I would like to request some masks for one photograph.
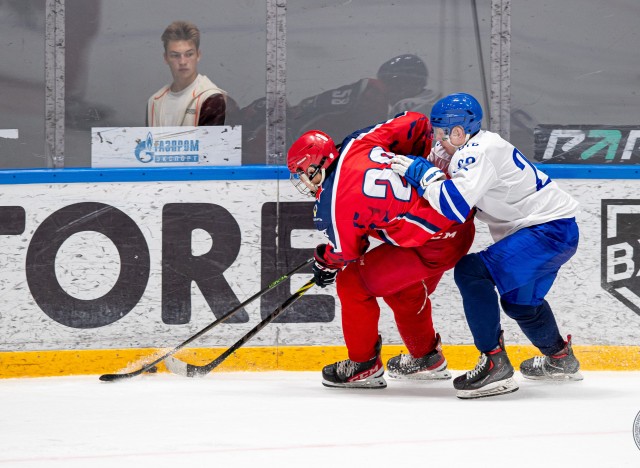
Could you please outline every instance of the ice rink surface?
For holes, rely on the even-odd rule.
[[[93,376],[0,380],[0,467],[121,467],[219,467],[394,467],[398,466],[447,467],[640,467],[640,453],[633,436],[634,419],[640,411],[640,372],[585,372],[585,381],[559,384],[527,381],[516,375],[521,389],[513,394],[475,400],[457,400],[451,381],[422,383],[390,380],[385,390],[348,390],[323,388],[318,372],[213,373],[198,380],[164,374],[146,375],[115,383],[103,383]]]

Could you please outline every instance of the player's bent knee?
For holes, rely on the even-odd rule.
[[[490,272],[486,267],[480,256],[474,253],[475,254],[468,254],[461,258],[454,268],[454,279],[457,285],[467,284],[471,281],[483,279],[492,279]]]
[[[501,299],[500,303],[505,314],[516,321],[520,320],[529,319],[532,317],[536,316],[537,311],[538,307],[531,305],[515,304],[507,302]]]
[[[506,315],[520,323],[543,321],[547,321],[550,314],[552,313],[547,302],[545,301],[537,305],[531,304],[518,304],[510,303],[502,299],[500,301],[502,308]]]

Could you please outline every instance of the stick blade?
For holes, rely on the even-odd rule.
[[[134,376],[134,374],[104,374],[99,377],[99,380],[105,382],[113,382],[130,378]]]
[[[188,372],[188,365],[187,363],[176,358],[172,356],[168,356],[164,362],[166,367],[168,371],[174,374],[186,377],[189,377]]]
[[[176,358],[172,356],[170,356],[165,359],[165,365],[167,369],[171,373],[185,377],[202,377],[208,373],[207,371],[202,372],[201,368],[207,366],[197,366],[189,364]]]
[[[105,374],[100,376],[98,380],[105,382],[111,382],[128,379],[132,378],[143,373],[156,373],[158,369],[155,365],[151,366],[152,367],[145,366],[140,369],[131,372],[120,374]]]

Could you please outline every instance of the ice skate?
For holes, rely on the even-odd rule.
[[[390,358],[387,363],[388,376],[394,379],[419,380],[446,380],[451,378],[451,374],[447,369],[447,362],[442,353],[440,334],[436,334],[437,342],[434,350],[419,358],[415,358],[410,354],[403,354]]]
[[[501,333],[498,348],[488,353],[482,353],[475,368],[454,379],[454,387],[457,391],[457,397],[463,399],[472,399],[486,397],[515,392],[519,388],[513,377],[514,371],[504,348],[503,337]]]
[[[379,336],[375,349],[375,356],[366,362],[354,362],[349,359],[332,364],[324,367],[322,371],[323,385],[329,387],[356,388],[364,388],[381,389],[387,386],[385,379],[383,378],[384,368],[380,357],[381,343],[381,339]]]
[[[522,362],[520,366],[520,371],[525,378],[533,380],[541,380],[562,381],[566,380],[575,381],[583,380],[583,376],[579,371],[580,365],[572,350],[571,339],[571,335],[568,335],[564,348],[558,354],[547,356],[536,356]]]

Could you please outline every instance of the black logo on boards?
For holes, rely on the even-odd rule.
[[[640,316],[640,199],[630,200],[615,199],[607,200],[603,199],[602,203],[601,268],[601,283],[603,288]]]

